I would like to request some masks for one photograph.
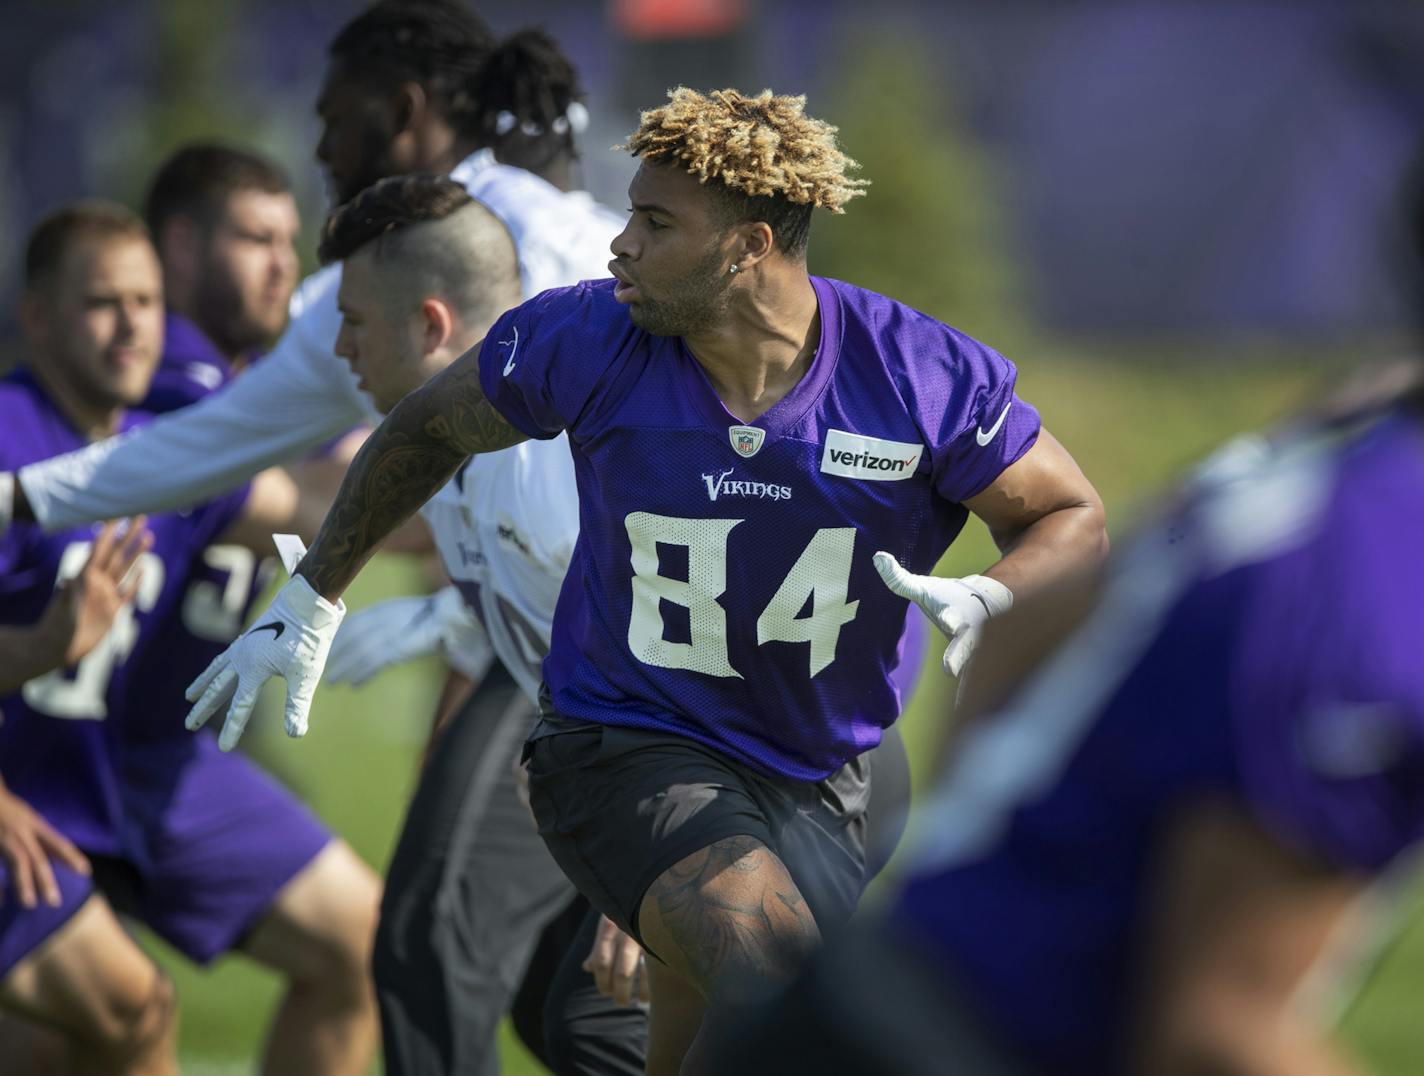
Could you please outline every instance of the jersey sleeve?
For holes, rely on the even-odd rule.
[[[1423,713],[1406,711],[1395,701],[1340,700],[1296,714],[1289,744],[1267,746],[1251,743],[1253,730],[1246,730],[1247,743],[1242,745],[1243,763],[1252,810],[1267,828],[1345,870],[1379,871],[1405,850],[1424,841],[1424,804],[1419,793],[1424,766]]]
[[[1292,843],[1345,870],[1375,872],[1424,838],[1424,674],[1416,652],[1417,633],[1407,628],[1417,615],[1391,616],[1391,581],[1371,582],[1358,562],[1330,565],[1300,557],[1296,564],[1282,564],[1254,590],[1247,626],[1235,660],[1232,707],[1237,764],[1247,802],[1260,822]],[[1419,593],[1408,577],[1424,575],[1407,568],[1396,575],[1401,596]]]
[[[1041,426],[1038,411],[1015,393],[1017,374],[1014,364],[994,349],[946,326],[947,357],[925,357],[917,370],[912,404],[931,449],[931,475],[936,490],[949,501],[960,503],[984,491],[1008,467],[1024,455],[1037,439]]]
[[[532,438],[549,439],[566,430],[576,437],[578,425],[608,369],[618,357],[632,328],[620,307],[613,316],[592,285],[585,283],[548,291],[502,315],[488,331],[479,353],[480,379],[485,396],[511,425]]]
[[[258,471],[329,441],[363,419],[365,413],[347,367],[331,352],[337,321],[334,286],[303,308],[269,355],[223,389],[186,408],[123,435],[22,469],[17,476],[35,517],[52,532],[88,522],[145,512],[184,509],[211,499],[252,477]]]

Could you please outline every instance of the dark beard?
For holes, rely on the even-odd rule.
[[[335,192],[340,204],[345,204],[376,182],[401,171],[395,166],[391,152],[391,140],[388,133],[369,122],[362,132],[361,170],[341,184]]]
[[[721,270],[721,252],[713,249],[678,281],[664,282],[663,290],[672,298],[654,299],[644,298],[630,305],[629,311],[632,322],[648,333],[658,336],[690,336],[707,330],[723,321],[729,304],[730,275]]]
[[[245,315],[237,288],[221,274],[210,270],[202,275],[197,293],[194,297],[194,315],[198,327],[217,347],[225,356],[234,357],[258,350],[271,342],[268,332]]]

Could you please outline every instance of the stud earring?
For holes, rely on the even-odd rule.
[[[737,273],[739,271],[739,267],[736,263],[730,266],[729,272],[733,274]]]

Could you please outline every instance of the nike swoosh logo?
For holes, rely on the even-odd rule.
[[[517,327],[513,328],[514,336],[510,355],[503,369],[503,376],[507,377],[512,372],[515,367],[515,357],[519,344],[519,333]],[[501,346],[511,343],[511,341],[501,341]]]
[[[976,440],[979,446],[987,446],[995,437],[1002,426],[1012,405],[1012,401],[1009,402],[991,428],[986,432],[982,427],[976,428]]]
[[[273,622],[255,627],[250,630],[249,635],[264,630],[273,630],[274,634],[274,639],[279,638],[285,628],[285,623],[278,621]]]

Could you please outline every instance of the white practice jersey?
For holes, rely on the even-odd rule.
[[[543,657],[548,653],[555,606],[578,534],[578,498],[573,463],[565,435],[553,439],[527,441],[503,451],[472,457],[457,476],[422,508],[447,571],[483,625],[494,652],[531,699],[537,702]]]
[[[224,389],[187,408],[165,415],[133,432],[23,469],[18,478],[37,519],[50,531],[137,513],[190,508],[242,483],[267,466],[289,461],[335,438],[358,423],[379,418],[347,366],[332,350],[341,323],[336,301],[341,267],[332,265],[306,278],[293,297],[290,324],[269,355]],[[498,164],[486,149],[463,161],[451,174],[506,224],[516,244],[525,299],[549,288],[607,276],[608,245],[623,225],[622,217],[580,192],[564,193],[528,171]]]

